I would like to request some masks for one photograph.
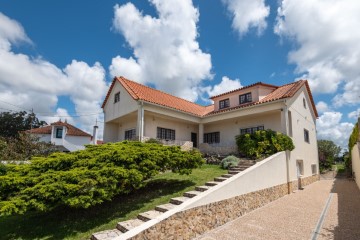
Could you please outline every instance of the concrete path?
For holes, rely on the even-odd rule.
[[[360,192],[354,181],[346,179],[335,179],[329,177],[305,187],[305,189],[277,200],[265,206],[196,238],[198,240],[203,240],[264,239],[268,240],[293,239],[318,239],[353,240],[360,239]],[[323,211],[328,203],[327,212]],[[319,233],[315,233],[317,228]]]

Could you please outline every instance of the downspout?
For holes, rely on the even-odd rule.
[[[287,180],[288,194],[292,193],[291,192],[290,174],[290,169],[289,165],[290,157],[290,151],[288,150],[285,151],[286,157],[286,172]],[[285,125],[285,130],[284,134],[287,136],[289,136],[289,131],[288,114],[288,107],[286,101],[286,99],[284,102],[285,106],[282,110],[284,115]]]

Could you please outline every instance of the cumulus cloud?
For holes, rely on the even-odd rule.
[[[265,0],[221,0],[226,7],[232,18],[232,28],[239,33],[240,37],[245,35],[251,28],[256,29],[259,36],[266,29],[267,25],[266,19],[269,15],[270,7],[265,5]]]
[[[344,86],[340,93],[334,97],[333,102],[337,108],[345,104],[355,104],[360,102],[359,94],[360,88],[360,32],[356,30],[360,24],[360,1],[356,0],[341,1],[337,0],[324,1],[318,0],[282,0],[278,9],[277,22],[274,31],[282,37],[288,38],[295,41],[297,47],[289,53],[289,61],[297,66],[296,72],[304,75],[300,78],[307,78],[311,87],[314,92],[325,93],[334,93],[340,90],[338,88]]]
[[[342,114],[343,113],[337,112],[324,112],[317,120],[317,131],[318,139],[324,139],[333,141],[334,143],[343,148],[347,148],[348,139],[350,135],[354,125],[352,123],[346,122],[341,122]]]
[[[358,119],[356,118],[360,117],[360,108],[359,108],[355,111],[353,111],[348,114],[348,118],[354,119]]]
[[[237,89],[242,87],[242,86],[239,79],[232,80],[226,76],[224,76],[223,75],[222,80],[219,84],[212,86],[214,87],[209,86],[205,88],[206,91],[210,97],[213,96],[215,96],[229,91]]]
[[[114,10],[113,29],[123,35],[127,43],[133,50],[133,56],[129,58],[118,56],[112,59],[112,63],[109,69],[111,76],[122,75],[133,80],[144,84],[149,83],[153,84],[157,88],[183,98],[193,101],[197,99],[199,95],[198,86],[203,79],[212,79],[211,68],[211,58],[210,54],[202,52],[196,39],[198,35],[196,26],[199,19],[199,12],[193,5],[191,0],[180,0],[176,1],[158,0],[149,0],[153,4],[157,11],[158,17],[153,17],[148,15],[144,15],[131,3],[115,6]]]
[[[75,105],[76,115],[83,115],[79,113],[101,113],[100,102],[106,92],[105,70],[98,62],[91,66],[84,62],[74,60],[63,69],[60,69],[55,65],[39,57],[34,57],[19,53],[14,53],[11,49],[13,43],[20,42],[31,42],[20,24],[4,15],[0,13],[0,98],[2,101],[1,107],[5,110],[10,107],[14,110],[27,110],[34,109],[34,113],[40,113],[39,116],[44,115],[57,115],[61,114],[68,115],[63,109],[57,107],[59,96],[68,96]],[[91,133],[92,126],[95,122],[95,118],[85,117],[86,116],[76,119],[76,125]],[[5,102],[22,107],[19,108],[3,103]]]
[[[316,108],[319,113],[321,113],[329,111],[329,109],[328,104],[322,101],[320,101],[316,104]]]

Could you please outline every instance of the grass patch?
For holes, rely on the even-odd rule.
[[[92,233],[108,229],[115,228],[117,222],[122,221],[136,217],[139,213],[154,209],[155,206],[169,202],[170,198],[181,196],[185,191],[193,190],[195,186],[202,185],[206,182],[227,172],[216,165],[209,165],[205,164],[199,169],[194,169],[191,175],[180,175],[169,172],[155,176],[145,187],[125,196],[118,196],[110,202],[106,202],[100,205],[92,207],[88,209],[70,209],[65,207],[61,207],[49,212],[30,212],[24,215],[20,215],[5,217],[0,217],[0,239],[89,239]]]
[[[336,167],[338,173],[344,173],[345,171],[345,165],[343,164],[339,164],[339,163],[335,165],[334,164],[333,168]]]

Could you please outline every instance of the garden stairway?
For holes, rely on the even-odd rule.
[[[256,163],[255,161],[243,160],[240,161],[238,166],[230,168],[227,174],[224,174],[219,177],[215,177],[213,181],[208,182],[203,186],[199,186],[195,187],[195,190],[183,193],[183,196],[179,197],[172,198],[169,203],[161,205],[155,207],[155,210],[152,210],[139,214],[136,219],[133,219],[121,222],[118,223],[115,229],[102,231],[92,234],[91,240],[110,240],[120,236],[125,233],[145,223],[146,222],[156,218],[162,214],[166,212],[174,209],[181,204],[194,197],[206,191],[231,177],[252,166]]]

